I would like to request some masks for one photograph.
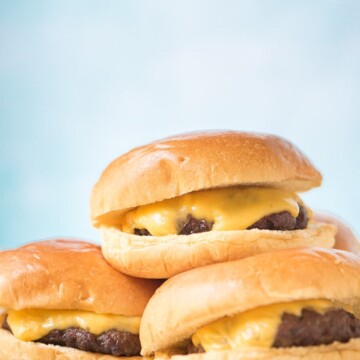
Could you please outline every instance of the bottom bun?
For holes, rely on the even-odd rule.
[[[360,240],[348,225],[342,220],[335,216],[323,213],[316,213],[313,218],[317,221],[326,223],[333,224],[337,227],[337,233],[335,239],[335,243],[334,248],[342,250],[349,251],[357,255],[360,255]]]
[[[41,344],[43,343],[27,342],[21,341],[14,337],[9,331],[0,328],[0,360],[41,360],[39,359],[53,360],[115,360],[120,358],[109,355],[97,354],[60,346]],[[133,357],[126,357],[130,360],[148,359],[139,356]]]
[[[232,350],[225,351],[202,353],[186,355],[176,355],[172,356],[165,353],[159,353],[155,354],[155,360],[167,359],[176,360],[259,360],[298,360],[302,359],[311,360],[353,360],[360,359],[360,339],[353,339],[346,343],[342,343],[336,342],[330,345],[326,345],[309,347],[275,348],[266,349],[260,348],[256,348],[237,351]]]
[[[304,230],[285,231],[263,230],[254,229],[250,230],[222,231],[213,231],[187,235],[149,236],[141,236],[125,233],[113,228],[102,228],[103,243],[102,248],[103,254],[107,261],[116,269],[122,272],[133,276],[145,278],[168,278],[188,270],[210,264],[242,259],[254,255],[280,249],[314,246],[328,248],[332,248],[335,242],[336,226],[324,223],[314,223]]]

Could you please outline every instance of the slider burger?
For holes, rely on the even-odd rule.
[[[155,354],[155,358],[165,358],[173,356],[172,360],[243,359],[260,359],[291,360],[302,359],[319,360],[348,360],[360,359],[360,258],[353,254],[345,251],[319,248],[299,248],[278,250],[231,262],[209,265],[180,274],[166,281],[156,292],[145,309],[140,328],[140,337],[143,355]],[[174,354],[189,354],[180,357]]]
[[[314,217],[317,221],[331,223],[337,226],[337,232],[335,238],[335,243],[334,248],[349,251],[355,254],[360,255],[360,240],[350,227],[339,218],[332,215],[327,214],[323,213],[315,213]]]
[[[80,241],[51,240],[30,244],[14,250],[0,252],[0,307],[4,309],[1,316],[0,329],[0,360],[64,359],[101,360],[114,359],[120,356],[134,356],[140,354],[139,329],[141,317],[146,304],[159,284],[152,280],[138,279],[119,273],[104,260],[98,246]]]
[[[318,246],[330,248],[334,245],[335,225],[311,221],[311,211],[296,193],[321,185],[322,178],[320,174],[296,147],[284,139],[270,135],[231,131],[218,131],[184,134],[165,139],[134,149],[115,160],[106,168],[93,190],[91,200],[91,216],[94,226],[101,229],[103,240],[102,250],[105,258],[117,269],[130,275],[147,278],[167,278],[189,269],[212,263],[225,262],[276,249],[303,246]]]

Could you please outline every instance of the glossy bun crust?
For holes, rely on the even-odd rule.
[[[312,165],[302,152],[285,139],[272,135],[232,131],[215,131],[184,134],[164,139],[136,148],[114,160],[104,171],[93,190],[91,198],[91,216],[94,226],[108,225],[114,223],[119,214],[131,208],[160,201],[203,189],[243,185],[256,185],[273,186],[297,192],[307,190],[321,184],[321,175]]]
[[[0,252],[0,307],[17,310],[28,308],[53,309],[76,309],[108,314],[119,314],[127,316],[141,316],[145,306],[159,284],[157,281],[134,278],[120,273],[110,266],[103,257],[99,246],[86,242],[74,240],[59,240],[43,241],[29,244],[14,250]]]
[[[301,248],[275,251],[232,262],[216,264],[195,269],[178,275],[166,281],[156,292],[145,309],[140,328],[140,338],[142,345],[142,354],[146,355],[172,348],[176,343],[190,338],[197,329],[218,319],[250,310],[258,307],[277,303],[311,299],[326,299],[340,302],[351,307],[357,311],[360,311],[360,258],[353,254],[344,251],[315,248]]]

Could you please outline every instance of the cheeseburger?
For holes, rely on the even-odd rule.
[[[9,360],[67,359],[100,360],[115,359],[119,356],[132,356],[140,354],[139,329],[141,317],[146,304],[159,284],[155,281],[135,278],[119,273],[104,260],[98,246],[81,241],[51,240],[27,245],[14,250],[0,252],[0,307],[4,309],[1,316],[0,343],[0,359]]]
[[[322,213],[315,213],[313,218],[319,221],[333,224],[337,227],[337,232],[335,238],[335,243],[334,248],[349,251],[357,255],[360,255],[360,240],[348,224],[346,224],[343,220],[336,216],[328,214]]]
[[[339,250],[316,248],[299,248],[278,250],[231,262],[209,265],[180,274],[166,281],[156,292],[145,309],[140,329],[140,337],[143,355],[157,354],[160,358],[178,354],[189,354],[178,358],[191,360],[222,359],[270,359],[285,360],[308,359],[317,360],[360,359],[360,258],[353,254]]]
[[[278,136],[232,131],[192,133],[168,138],[134,149],[115,160],[106,168],[93,190],[91,201],[91,216],[94,226],[101,229],[103,240],[102,250],[105,257],[115,268],[130,275],[148,278],[167,278],[189,269],[212,263],[234,260],[275,249],[313,245],[330,248],[334,245],[335,226],[311,221],[311,211],[303,202],[297,193],[308,190],[321,184],[321,175],[295,146]]]

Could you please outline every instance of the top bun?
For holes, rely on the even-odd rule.
[[[141,316],[145,306],[159,284],[157,281],[134,278],[120,273],[114,269],[104,260],[99,246],[82,241],[60,240],[50,240],[29,244],[14,250],[0,252],[0,307],[17,310],[29,308],[46,309],[54,309],[83,310],[106,314],[115,314],[127,316]]]
[[[153,352],[168,349],[180,341],[190,338],[197,329],[218,319],[253,309],[262,306],[285,302],[315,299],[323,299],[339,301],[359,311],[360,299],[360,258],[351,253],[339,250],[331,250],[316,248],[299,248],[271,252],[236,261],[211,265],[191,270],[175,276],[164,283],[156,292],[148,304],[143,315],[140,330],[140,338],[142,345],[142,354],[147,355]]]
[[[164,200],[195,191],[212,188],[242,185],[258,185],[273,186],[296,192],[310,189],[321,184],[322,177],[300,150],[285,139],[272,135],[232,131],[215,131],[211,132],[198,132],[180,135],[157,141],[141,147],[136,148],[116,159],[106,168],[93,190],[91,200],[91,218],[95,226],[111,222],[111,212],[122,212],[131,208]]]

